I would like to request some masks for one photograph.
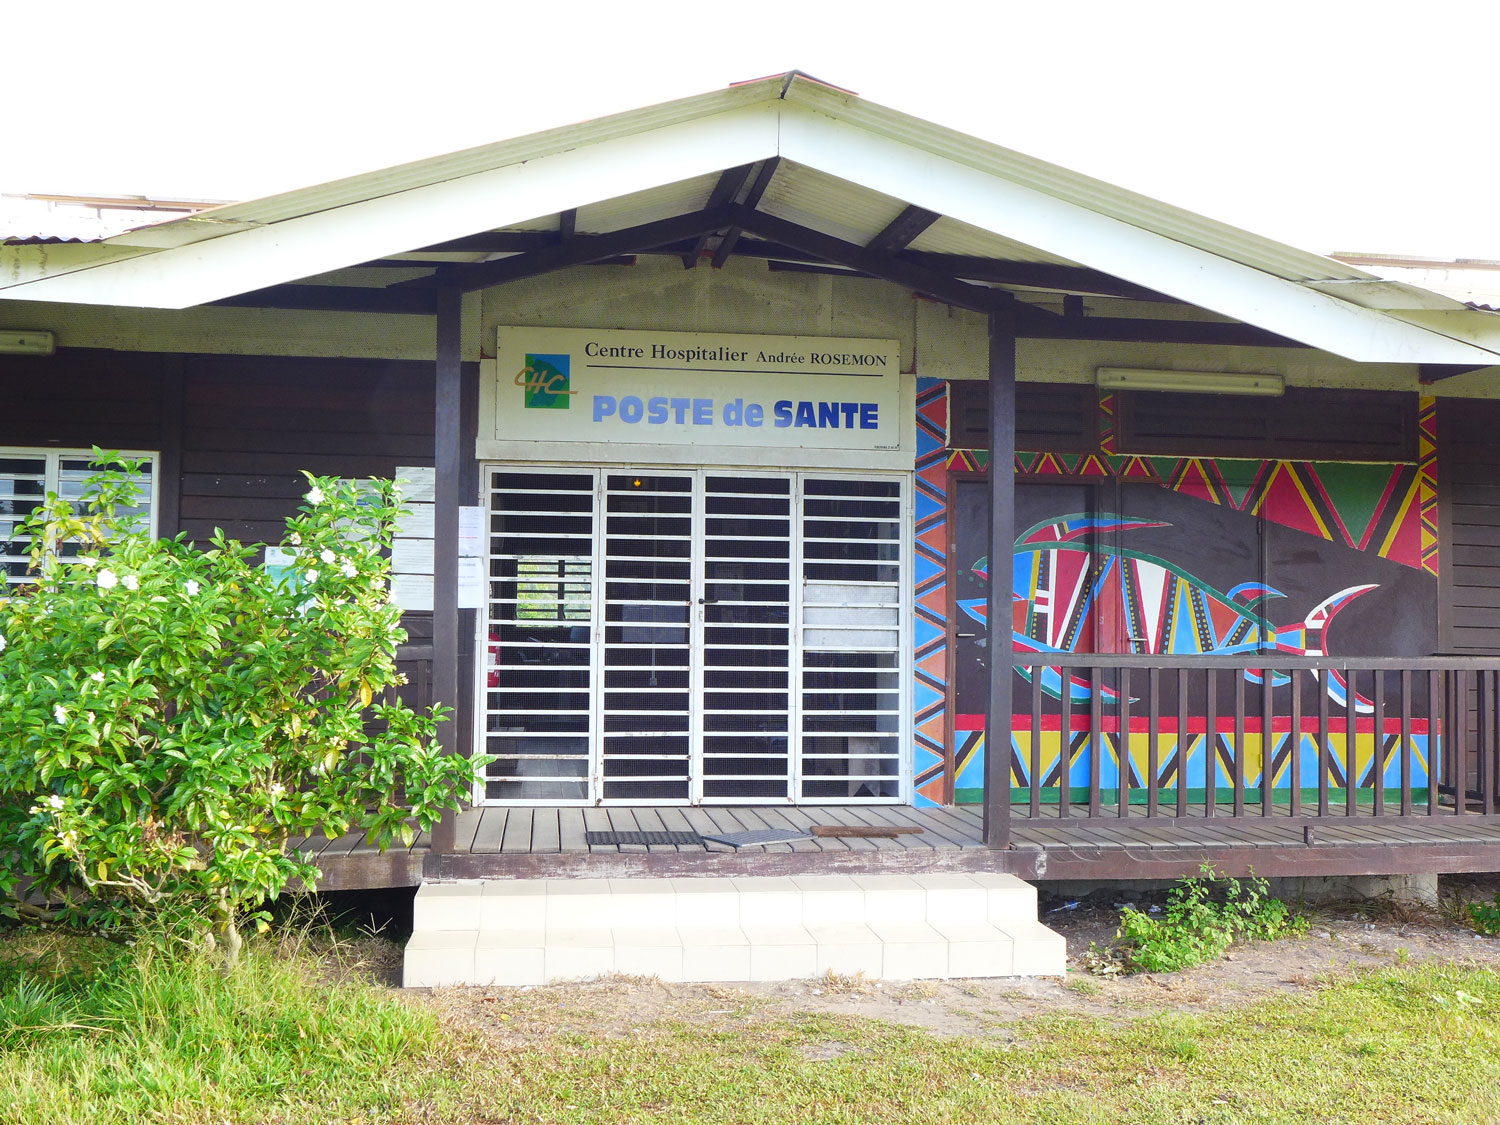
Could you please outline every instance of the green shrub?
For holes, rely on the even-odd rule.
[[[1166,908],[1160,916],[1126,907],[1117,938],[1126,966],[1135,971],[1172,972],[1219,958],[1236,940],[1268,940],[1305,930],[1307,922],[1281,901],[1270,896],[1264,879],[1214,878],[1212,868],[1205,866],[1203,876],[1180,881],[1169,893]]]
[[[1490,936],[1500,936],[1500,894],[1496,894],[1492,903],[1477,902],[1465,904],[1464,913],[1471,926],[1478,932]]]
[[[388,547],[400,504],[393,485],[311,477],[301,513],[287,522],[284,546],[295,562],[283,571],[252,565],[256,550],[215,533],[207,550],[178,538],[154,541],[132,516],[137,464],[118,462],[123,469],[94,475],[76,508],[53,494],[17,531],[31,540],[31,583],[0,606],[0,845],[11,859],[0,870],[0,908],[13,916],[35,914],[108,929],[151,920],[197,928],[216,923],[237,949],[236,919],[298,879],[312,886],[319,871],[287,844],[293,837],[362,829],[381,847],[398,838],[405,844],[472,789],[479,760],[442,755],[433,735],[443,710],[418,714],[399,702],[378,702],[398,683],[394,647],[405,638],[389,594]]]

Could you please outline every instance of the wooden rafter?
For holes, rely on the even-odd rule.
[[[876,277],[897,283],[948,303],[982,312],[987,312],[1012,300],[1010,293],[969,283],[888,254],[884,254],[804,226],[742,206],[733,207],[735,214],[734,224],[742,229],[807,251],[828,262],[852,268]]]
[[[772,157],[764,161],[743,203],[745,207],[755,210],[779,167],[780,157]],[[722,268],[725,263],[733,252],[742,232],[739,227],[731,226],[723,235],[713,255],[711,263],[714,268]]]
[[[754,167],[754,164],[744,164],[722,172],[706,203],[706,209],[710,210],[733,201],[743,187]],[[682,257],[684,268],[691,269],[695,267],[701,254],[705,248],[710,231],[701,235],[696,239],[691,249],[684,253]]]
[[[868,250],[893,254],[903,250],[923,232],[941,218],[940,214],[914,205],[909,205],[865,246]]]
[[[440,272],[434,277],[401,282],[391,288],[430,288],[436,284],[451,285],[469,291],[536,276],[562,269],[653,249],[662,245],[695,238],[722,228],[732,222],[735,212],[732,204],[677,216],[605,234],[576,236],[565,244],[556,244],[495,261],[456,266]]]
[[[559,243],[566,243],[576,235],[577,208],[570,208],[559,213],[558,238]]]

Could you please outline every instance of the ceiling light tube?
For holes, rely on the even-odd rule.
[[[1281,396],[1284,392],[1284,378],[1279,374],[1216,372],[1101,367],[1097,369],[1097,385],[1100,389],[1267,396]]]
[[[55,346],[53,333],[49,331],[3,330],[0,334],[0,354],[45,356],[53,354]]]

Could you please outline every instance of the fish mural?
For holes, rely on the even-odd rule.
[[[1092,638],[1100,633],[1128,638],[1127,653],[1229,655],[1273,651],[1299,656],[1326,655],[1326,633],[1334,618],[1357,598],[1379,587],[1373,583],[1347,587],[1325,597],[1299,622],[1278,627],[1267,617],[1266,604],[1284,594],[1266,584],[1247,582],[1220,592],[1169,561],[1127,548],[1098,547],[1100,533],[1168,527],[1172,524],[1110,515],[1069,514],[1034,525],[1017,537],[1013,560],[1012,620],[1014,649],[1021,652],[1066,653],[1090,650]],[[1092,699],[1089,682],[1071,677],[1065,686],[1058,668],[1039,668],[1042,691],[1053,698],[1081,704]],[[1329,673],[1323,687],[1339,706],[1345,706],[1348,688],[1340,673]],[[959,600],[959,610],[988,627],[986,598]],[[988,583],[988,558],[979,559],[970,574]],[[1374,704],[1355,693],[1355,711],[1368,714]],[[1272,687],[1291,682],[1287,673],[1272,673]],[[1250,682],[1264,682],[1261,669],[1244,673]],[[1104,699],[1114,701],[1118,694],[1104,686]],[[1030,683],[1033,673],[1021,672]]]

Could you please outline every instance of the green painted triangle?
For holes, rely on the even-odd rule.
[[[988,466],[990,455],[988,451],[973,451],[972,455],[977,468],[982,470]]]
[[[1061,463],[1068,474],[1072,474],[1076,473],[1080,464],[1084,458],[1084,455],[1078,455],[1056,454],[1056,459]]]
[[[1400,468],[1389,465],[1314,462],[1311,466],[1355,544],[1359,543],[1376,514],[1380,499],[1392,476]]]
[[[1125,465],[1131,459],[1127,456],[1113,455],[1106,455],[1104,458],[1110,468],[1112,475],[1122,475]]]
[[[1275,469],[1270,463],[1244,460],[1218,460],[1205,458],[1200,460],[1205,466],[1212,465],[1216,467],[1223,479],[1233,507],[1242,510],[1264,466],[1268,475]]]
[[[1179,458],[1164,458],[1152,457],[1145,459],[1151,466],[1163,482],[1167,482],[1172,479],[1178,467],[1183,462]]]

